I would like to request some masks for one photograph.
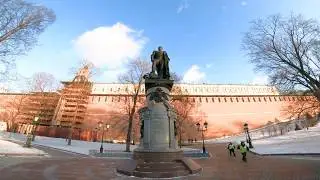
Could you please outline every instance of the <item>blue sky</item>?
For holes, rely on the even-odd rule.
[[[127,59],[138,57],[149,59],[151,53],[158,45],[162,45],[170,57],[172,70],[183,76],[187,82],[204,82],[218,84],[264,83],[267,78],[262,74],[255,73],[245,54],[241,49],[241,40],[243,35],[249,28],[251,20],[278,13],[288,16],[291,12],[303,14],[307,18],[320,18],[320,11],[316,8],[320,7],[320,0],[248,0],[244,1],[240,0],[163,0],[159,1],[141,0],[134,1],[126,0],[31,0],[53,9],[58,19],[39,37],[39,45],[29,52],[27,56],[19,57],[17,61],[18,72],[25,76],[30,76],[36,72],[48,72],[52,74],[59,80],[69,80],[73,77],[69,69],[77,65],[77,61],[83,58],[90,60],[103,69],[104,73],[94,79],[99,82],[113,82],[117,79],[115,74],[124,71],[124,64]]]

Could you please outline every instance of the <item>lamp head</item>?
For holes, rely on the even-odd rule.
[[[40,119],[39,118],[37,115],[34,119],[35,123],[36,122]]]

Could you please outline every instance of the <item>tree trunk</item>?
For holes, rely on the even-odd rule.
[[[68,145],[71,145],[72,136],[73,132],[73,127],[70,127],[68,135]]]
[[[133,116],[134,115],[130,114],[129,119],[128,129],[127,133],[126,146],[126,150],[124,151],[129,152],[130,152],[130,146],[131,140],[132,128],[133,120]]]

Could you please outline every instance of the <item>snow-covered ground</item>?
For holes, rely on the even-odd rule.
[[[35,141],[31,143],[33,144],[40,145],[68,151],[82,154],[89,155],[89,150],[99,150],[100,148],[101,143],[99,142],[90,142],[86,141],[72,140],[71,146],[67,145],[67,143],[65,139],[59,138],[55,138],[39,136],[36,136]],[[0,132],[0,139],[7,139],[21,142],[25,142],[26,140],[26,136],[22,134],[5,132]],[[125,144],[117,144],[105,143],[103,144],[105,152],[106,151],[124,151],[125,149]],[[199,151],[198,149],[187,148],[183,148],[184,151],[192,152]],[[135,149],[138,146],[134,145],[130,145],[131,150]]]
[[[304,130],[294,131],[288,132],[287,134],[280,136],[272,137],[261,139],[253,140],[252,143],[254,147],[253,151],[260,154],[300,154],[309,153],[320,153],[320,123],[313,127],[309,128],[309,130],[303,129]],[[234,142],[238,143],[245,140],[245,136],[239,136],[235,137],[220,138],[206,141],[208,143],[219,143]]]
[[[45,155],[46,153],[40,150],[33,148],[27,148],[15,143],[0,139],[0,155]]]

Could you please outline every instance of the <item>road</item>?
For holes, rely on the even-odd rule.
[[[213,144],[207,146],[207,150],[213,155],[210,159],[195,159],[203,168],[203,173],[187,177],[175,178],[178,179],[187,179],[193,180],[204,179],[212,180],[216,179],[220,180],[239,179],[248,180],[252,179],[271,180],[281,180],[292,179],[311,180],[320,179],[320,161],[319,157],[278,157],[270,156],[266,157],[249,154],[247,163],[242,162],[238,152],[236,158],[230,157],[223,144]],[[94,158],[75,154],[71,154],[51,149],[40,147],[45,151],[49,153],[51,157],[44,157],[32,158],[0,169],[0,179],[9,180],[15,179],[24,180],[39,180],[67,180],[71,179],[84,180],[100,180],[125,179],[134,180],[139,178],[121,176],[116,173],[115,169],[119,163],[123,163],[127,160],[122,160],[102,158]]]

